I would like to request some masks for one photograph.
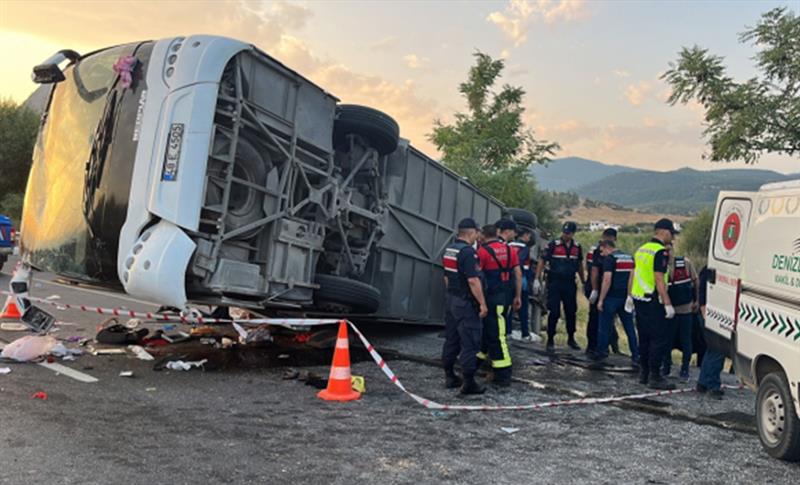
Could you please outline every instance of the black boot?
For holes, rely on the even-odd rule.
[[[581,350],[581,348],[577,342],[575,340],[573,336],[572,335],[569,339],[567,344],[571,349],[579,351]]]
[[[546,347],[547,352],[554,352],[555,348],[554,341],[554,337],[548,336]]]
[[[659,390],[673,390],[676,388],[675,385],[669,382],[661,376],[659,374],[657,370],[655,373],[651,373],[648,385],[650,389]]]
[[[447,389],[452,389],[460,387],[463,383],[461,378],[455,374],[454,369],[451,367],[445,369],[445,375],[446,379],[445,384]]]
[[[645,369],[640,368],[639,379],[639,383],[643,385],[647,385],[649,380],[649,371]]]
[[[485,392],[485,388],[477,383],[474,378],[474,375],[468,374],[464,374],[464,382],[461,388],[460,393],[466,395],[478,394],[482,394]]]

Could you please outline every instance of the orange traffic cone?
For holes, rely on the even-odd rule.
[[[15,298],[9,295],[6,301],[1,314],[0,315],[0,319],[14,319],[19,320],[22,316],[17,306]]]
[[[362,393],[352,390],[349,351],[349,344],[347,328],[347,323],[342,321],[339,328],[327,389],[323,390],[318,393],[318,397],[324,400],[331,401],[349,401],[359,399]]]

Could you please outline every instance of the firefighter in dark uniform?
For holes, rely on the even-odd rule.
[[[660,372],[663,359],[667,347],[668,327],[666,320],[674,318],[675,311],[668,293],[667,284],[669,257],[666,246],[670,244],[677,231],[671,220],[664,218],[656,222],[654,237],[635,252],[635,268],[631,276],[629,301],[625,302],[627,309],[634,305],[639,340],[640,362],[640,382],[658,390],[672,390],[675,386],[664,379]]]
[[[496,235],[488,234],[489,238],[477,251],[481,269],[485,277],[487,289],[486,294],[488,313],[484,319],[483,336],[483,350],[478,358],[490,360],[494,375],[493,384],[503,387],[509,386],[511,381],[511,359],[506,334],[506,322],[507,308],[509,304],[515,311],[519,309],[521,302],[521,272],[517,253],[506,243],[498,239]],[[500,220],[496,225],[499,231],[516,230],[515,223],[509,220]]]
[[[589,316],[586,329],[587,343],[586,353],[593,358],[598,351],[597,346],[598,338],[600,313],[597,304],[602,281],[604,257],[601,248],[601,242],[610,241],[616,243],[617,231],[613,228],[607,228],[603,232],[600,240],[597,245],[593,246],[587,251],[586,262],[587,279],[584,285],[584,294],[589,303]],[[612,326],[609,342],[614,353],[619,353],[618,340],[618,335],[614,326]],[[603,355],[607,353],[607,349],[602,349],[598,354]]]
[[[578,226],[573,222],[566,222],[562,228],[562,234],[560,238],[550,242],[538,264],[534,286],[534,293],[539,290],[545,263],[549,265],[547,276],[547,306],[549,310],[547,350],[554,351],[554,340],[561,307],[563,303],[568,336],[568,346],[575,350],[581,350],[575,339],[577,303],[577,287],[574,274],[578,273],[582,284],[585,284],[585,276],[582,261],[583,257],[581,245],[572,238]]]
[[[475,381],[475,373],[477,369],[477,356],[480,350],[482,334],[482,319],[487,315],[487,307],[482,286],[478,257],[473,245],[477,240],[480,228],[472,218],[466,218],[459,222],[457,239],[447,247],[443,256],[443,264],[445,272],[446,297],[445,318],[445,341],[442,353],[442,359],[445,372],[447,389],[461,386],[461,394],[481,394],[486,390]],[[463,381],[455,374],[454,366],[459,357],[463,374]]]

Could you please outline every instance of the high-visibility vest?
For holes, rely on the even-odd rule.
[[[647,299],[656,292],[656,285],[654,267],[655,256],[658,251],[666,249],[664,245],[657,242],[652,241],[645,244],[638,249],[635,254],[635,264],[633,284],[631,289],[631,293],[634,298]],[[668,281],[668,276],[665,272],[664,277],[665,286]]]

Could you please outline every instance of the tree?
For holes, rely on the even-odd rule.
[[[686,255],[700,266],[704,264],[707,258],[711,236],[713,220],[713,214],[710,208],[705,208],[693,219],[685,223],[683,227],[677,243],[680,254]]]
[[[791,156],[800,153],[800,50],[800,17],[785,8],[776,8],[764,14],[756,25],[740,35],[740,43],[752,42],[760,49],[754,59],[761,75],[739,83],[727,75],[722,57],[710,54],[708,50],[696,46],[682,49],[676,62],[662,76],[673,89],[667,103],[672,105],[697,100],[705,110],[706,127],[704,132],[711,149],[709,157],[712,161],[727,161],[740,160],[754,164],[763,153],[777,153]]]
[[[0,174],[0,199],[4,198],[9,194],[20,193],[24,192],[32,158],[32,154],[38,130],[39,118],[33,111],[8,99],[0,99]]]
[[[442,160],[445,165],[467,178],[474,184],[492,195],[508,206],[524,208],[536,212],[534,209],[552,211],[546,200],[547,195],[537,189],[529,169],[535,163],[547,163],[559,147],[557,143],[545,142],[535,139],[533,131],[525,127],[522,117],[524,111],[523,100],[525,93],[522,88],[503,84],[499,92],[492,91],[504,68],[503,60],[495,60],[486,54],[477,51],[474,55],[476,62],[470,69],[467,81],[460,84],[459,91],[466,100],[468,111],[464,113],[455,113],[453,124],[445,124],[438,119],[429,138],[443,154]],[[541,224],[543,219],[549,224],[556,220],[552,215],[537,212]]]

